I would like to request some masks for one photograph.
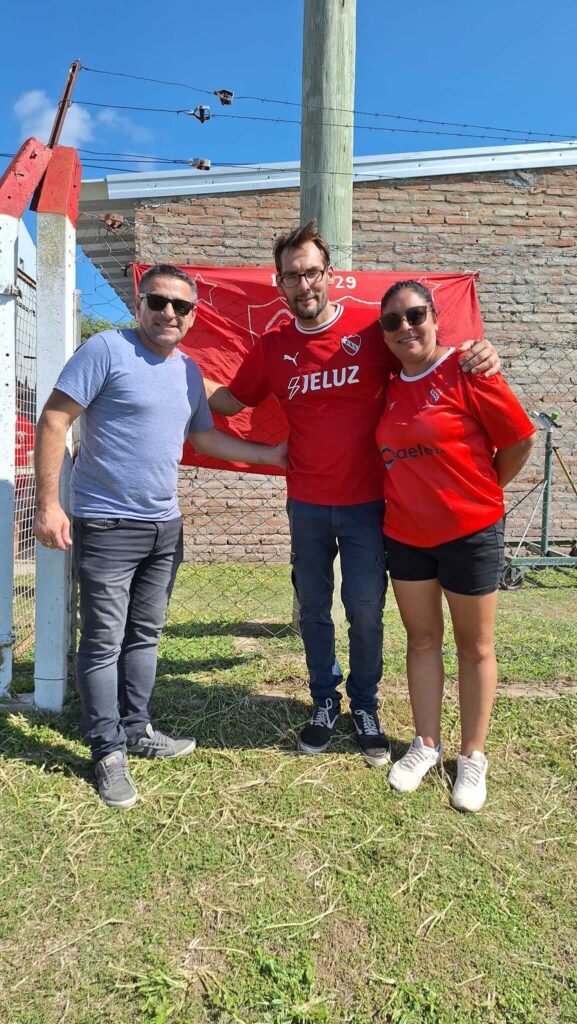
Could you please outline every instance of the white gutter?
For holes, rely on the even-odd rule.
[[[560,143],[541,143],[414,153],[407,153],[355,158],[353,168],[353,181],[363,181],[477,173],[546,167],[577,166],[577,141]],[[79,206],[91,201],[133,199],[181,195],[196,195],[289,188],[298,188],[300,183],[300,162],[288,162],[236,167],[216,167],[206,172],[194,170],[176,171],[154,171],[111,175],[101,179],[83,181]]]

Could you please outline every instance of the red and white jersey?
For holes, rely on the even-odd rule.
[[[30,457],[34,454],[35,434],[34,427],[31,421],[25,416],[18,411],[16,418],[15,445],[15,467],[18,468],[28,466],[30,462]]]
[[[376,432],[377,443],[385,469],[385,506],[384,533],[394,539],[417,547],[431,547],[481,530],[497,522],[504,515],[503,492],[498,483],[493,465],[494,451],[513,445],[534,433],[534,426],[515,396],[500,374],[487,378],[464,373],[460,368],[458,353],[451,349],[426,372],[416,377],[396,376],[389,381],[385,409]]]
[[[350,505],[381,499],[383,490],[383,465],[374,443],[374,432],[382,413],[389,373],[399,365],[384,343],[373,309],[352,309],[337,305],[333,317],[321,326],[307,330],[296,320],[266,333],[249,352],[229,386],[234,397],[245,405],[254,406],[270,394],[275,394],[289,423],[287,486],[288,496],[302,501],[326,505]]]

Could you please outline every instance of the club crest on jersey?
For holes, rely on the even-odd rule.
[[[436,402],[438,402],[441,396],[439,392],[433,388],[431,388],[429,393],[432,400]]]
[[[346,353],[352,355],[356,355],[361,346],[361,336],[357,334],[355,335],[341,337],[341,346]]]

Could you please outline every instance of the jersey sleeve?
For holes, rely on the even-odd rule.
[[[265,399],[271,392],[267,370],[263,340],[261,337],[246,356],[229,385],[229,389],[234,398],[244,405],[255,406]]]
[[[461,370],[461,375],[466,397],[473,416],[478,420],[495,449],[507,448],[532,435],[536,428],[519,401],[500,373],[488,378],[478,374],[474,376]]]
[[[187,432],[202,432],[210,429],[215,425],[209,407],[206,395],[201,372],[196,363],[187,357],[188,392],[191,405],[191,418],[187,427]]]
[[[109,349],[103,335],[94,335],[79,347],[63,368],[54,386],[58,390],[63,392],[84,408],[88,407],[94,400],[103,388],[109,375],[111,362]]]

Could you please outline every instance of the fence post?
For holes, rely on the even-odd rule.
[[[0,214],[0,337],[2,341],[0,364],[0,436],[2,440],[0,447],[0,550],[4,553],[0,561],[0,695],[7,695],[12,679],[13,615],[13,593],[14,479],[15,432],[16,414],[16,383],[15,362],[16,340],[16,305],[17,289],[16,282],[18,229],[19,219],[5,214]]]
[[[61,368],[73,352],[75,332],[75,246],[81,167],[75,149],[56,147],[48,170],[34,203],[37,214],[38,277],[37,292],[38,318],[37,408],[40,413],[53,388]],[[34,699],[39,708],[55,711],[62,709],[67,685],[70,638],[70,553],[47,549],[38,544],[36,563],[36,621]],[[62,506],[67,510],[71,463],[70,442],[68,442],[60,484]]]
[[[37,184],[50,161],[51,151],[36,139],[29,139],[19,150],[0,180],[0,337],[2,347],[0,353],[0,498],[0,634],[0,695],[8,694],[12,679],[13,601],[14,566],[13,562],[14,512],[14,478],[16,414],[16,351],[17,283],[17,253],[19,221]]]

